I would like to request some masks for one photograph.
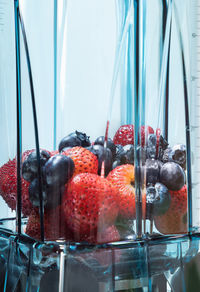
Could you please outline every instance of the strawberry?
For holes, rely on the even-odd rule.
[[[169,208],[167,212],[160,216],[156,216],[154,217],[155,223],[155,225],[159,232],[160,232],[164,234],[171,234],[186,233],[187,231],[187,188],[185,184],[179,191],[170,191],[171,199],[171,203]]]
[[[154,130],[149,126],[141,126],[141,146],[144,147],[145,145],[145,141],[146,141],[145,137],[146,137],[150,134],[154,134]]]
[[[112,225],[105,228],[106,229],[98,230],[96,236],[90,236],[86,238],[87,242],[95,244],[100,244],[112,242],[120,241],[120,235],[118,231],[118,230],[115,225]]]
[[[72,178],[70,183],[67,186],[63,198],[63,205],[62,203],[65,218],[68,225],[74,234],[75,240],[80,241],[86,241],[89,236],[96,237],[99,230],[105,228],[107,226],[114,224],[116,218],[118,214],[118,208],[116,199],[117,197],[117,192],[114,186],[111,185],[106,179],[99,176],[95,174],[86,173],[82,173],[77,175]]]
[[[60,206],[59,206],[55,209],[46,209],[44,212],[44,231],[45,239],[48,240],[52,240],[63,239],[71,241],[73,241],[73,239],[72,235],[70,231],[67,227],[65,221],[63,217],[62,210]],[[34,238],[35,239],[40,240],[40,217],[38,209],[33,209],[29,217],[25,232],[28,235]]]
[[[118,191],[119,199],[118,197],[119,205],[119,213],[122,217],[123,218],[130,219],[134,219],[135,217],[135,190],[134,186],[135,178],[134,166],[129,164],[125,164],[120,166],[119,166],[112,170],[107,177],[107,180],[117,187]]]
[[[10,160],[2,166],[1,165],[0,172],[0,193],[3,198],[7,204],[12,210],[16,210],[17,194],[17,168],[16,164],[17,162],[15,157],[13,160]],[[29,200],[29,196],[28,191],[29,183],[26,181],[21,177],[22,197],[22,214],[26,216],[30,214],[32,208],[32,204]],[[24,160],[28,154],[30,154],[31,153],[26,151],[22,156],[22,160]]]
[[[63,156],[64,155],[71,157],[74,162],[75,166],[74,176],[75,175],[81,173],[92,173],[97,174],[98,170],[98,160],[96,156],[91,152],[85,148],[84,148],[80,146],[77,146],[72,148],[67,150],[68,151],[63,152]]]
[[[120,127],[115,134],[113,140],[114,144],[118,144],[124,146],[130,144],[134,144],[134,126],[130,124],[128,125],[124,125],[120,126]]]
[[[130,144],[134,144],[134,126],[130,124],[131,125],[122,125],[117,131],[113,139],[113,141],[115,144],[119,144],[123,146]],[[149,126],[141,126],[140,130],[141,136],[141,146],[144,147],[145,143],[145,136],[147,136],[149,134],[154,134],[154,130]]]

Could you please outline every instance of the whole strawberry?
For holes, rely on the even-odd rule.
[[[122,218],[130,219],[134,219],[136,210],[135,209],[135,187],[134,189],[135,175],[134,166],[129,164],[126,164],[119,166],[112,170],[107,177],[107,180],[113,184],[118,189],[118,193],[119,199],[118,197],[119,205],[119,216],[120,214]]]
[[[115,134],[114,138],[113,139],[114,144],[118,144],[124,146],[130,144],[134,145],[134,126],[131,124],[127,125],[124,125],[120,126],[120,127]]]
[[[74,176],[75,175],[81,173],[92,173],[97,174],[98,170],[98,160],[96,156],[91,152],[85,148],[81,147],[82,146],[78,146],[67,150],[68,151],[63,152],[63,156],[64,155],[71,157],[74,162],[75,166]]]
[[[75,176],[68,185],[65,192],[62,205],[65,218],[67,224],[70,228],[74,234],[75,240],[80,241],[86,241],[90,237],[95,238],[97,235],[99,230],[105,229],[106,225],[107,226],[113,225],[118,214],[117,193],[116,189],[106,179],[94,174],[87,173],[83,173]]]
[[[53,240],[62,239],[66,240],[73,241],[73,238],[69,228],[67,228],[65,221],[63,217],[62,210],[60,206],[59,206],[55,209],[50,209],[52,210],[45,209],[44,214],[44,231],[45,239],[48,240]],[[28,235],[34,238],[35,239],[40,240],[41,229],[40,226],[40,217],[38,209],[33,209],[29,217],[25,232]]]
[[[171,234],[186,233],[187,231],[187,188],[185,184],[179,191],[170,191],[171,199],[171,203],[169,208],[167,212],[160,216],[156,216],[154,217],[155,223],[155,225],[159,232],[160,232],[164,234]]]
[[[17,196],[17,162],[15,158],[12,160],[10,160],[2,166],[1,165],[0,172],[0,194],[9,207],[13,210],[16,210]],[[25,216],[29,215],[32,209],[32,205],[30,201],[29,200],[29,196],[28,192],[29,182],[25,181],[21,176],[22,202],[22,212]],[[22,155],[22,159],[25,159],[29,152],[27,152]]]

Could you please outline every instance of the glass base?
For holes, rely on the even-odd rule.
[[[49,291],[54,292],[66,292],[85,291],[89,292],[126,291],[159,291],[163,292],[172,291],[200,291],[200,274],[199,270],[200,260],[200,234],[179,236],[175,237],[162,237],[148,238],[136,241],[129,241],[107,244],[96,246],[80,244],[71,244],[64,242],[47,242],[43,243],[37,242],[26,236],[19,236],[15,233],[4,228],[0,228],[0,270],[1,274],[0,283],[0,291],[11,291],[15,292],[36,291],[44,292]]]

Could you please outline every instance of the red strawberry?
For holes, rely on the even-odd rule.
[[[155,223],[155,225],[159,232],[163,233],[164,234],[171,234],[186,233],[187,231],[187,188],[185,184],[179,191],[170,191],[171,197],[171,203],[169,208],[167,212],[164,214],[160,216],[156,216],[154,217]]]
[[[131,125],[124,125],[120,126],[120,127],[115,134],[113,141],[115,144],[119,144],[123,146],[130,144],[134,144],[134,126],[130,124]]]
[[[113,242],[120,241],[120,235],[118,231],[118,230],[115,225],[110,225],[112,226],[109,226],[104,229],[97,230],[97,234],[94,236],[92,235],[86,238],[86,241],[90,243],[96,244],[100,244]]]
[[[12,159],[14,160],[10,160],[0,168],[0,193],[3,198],[8,205],[12,210],[16,210],[17,194],[17,176],[16,163],[17,163],[16,159]],[[29,196],[28,191],[29,183],[26,181],[21,177],[22,193],[22,212],[25,216],[29,215],[32,209],[32,205],[30,201],[29,200]],[[22,155],[22,159],[25,159],[26,157],[30,152],[26,152]]]
[[[119,166],[112,170],[107,177],[107,180],[111,182],[118,190],[119,199],[118,197],[119,204],[119,213],[123,218],[130,219],[134,219],[135,217],[135,187],[134,189],[135,175],[134,166],[129,164],[125,164],[120,166]]]
[[[60,206],[59,206],[55,209],[46,209],[44,213],[44,231],[45,239],[48,240],[52,240],[63,239],[71,241],[73,241],[72,233],[70,231],[67,227],[65,221],[63,217],[62,210]],[[38,240],[40,240],[40,218],[38,209],[33,209],[29,217],[25,232],[26,232],[26,234]]]
[[[97,174],[98,170],[98,160],[96,156],[91,152],[85,148],[84,148],[80,146],[76,146],[64,152],[63,153],[63,154],[72,158],[74,162],[75,166],[74,176],[75,175],[81,173],[92,173]]]
[[[118,214],[118,208],[116,200],[117,196],[116,189],[106,179],[94,174],[87,173],[83,173],[75,176],[68,185],[65,192],[63,199],[63,209],[65,217],[67,224],[73,232],[76,240],[81,241],[87,240],[89,236],[95,237],[100,229],[105,229],[105,227],[113,224]]]
[[[141,146],[144,147],[145,145],[145,137],[146,137],[150,134],[154,134],[154,130],[149,126],[141,126]]]

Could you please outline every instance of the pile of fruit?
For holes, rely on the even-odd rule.
[[[187,194],[185,168],[186,170],[186,150],[184,145],[176,145],[170,148],[158,129],[154,132],[153,128],[142,126],[138,137],[140,146],[134,148],[134,125],[123,125],[118,130],[113,138],[106,141],[103,136],[99,137],[92,143],[86,134],[76,131],[63,138],[59,144],[58,151],[40,150],[41,177],[39,182],[36,150],[30,150],[23,153],[22,158],[22,214],[29,217],[25,232],[36,239],[40,239],[40,215],[39,210],[41,193],[43,198],[44,210],[44,221],[45,239],[50,240],[61,238],[72,241],[95,243],[102,243],[125,239],[125,234],[132,234],[134,230],[133,223],[136,218],[135,193],[135,176],[138,178],[142,193],[142,203],[143,218],[154,222],[158,231],[164,234],[187,232]],[[7,204],[12,210],[16,210],[17,193],[16,158],[9,161],[0,168],[0,193]],[[135,174],[136,168],[134,164],[134,156],[139,160],[139,176]],[[123,232],[119,226],[123,226]],[[42,186],[39,192],[39,185]]]

